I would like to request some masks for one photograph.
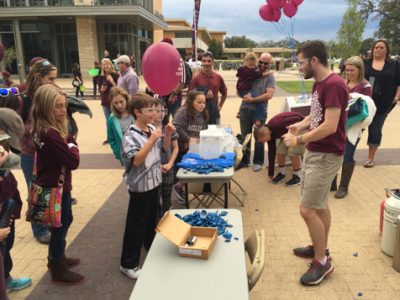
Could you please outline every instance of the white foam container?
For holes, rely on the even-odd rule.
[[[224,146],[224,138],[225,134],[224,130],[212,125],[209,125],[208,129],[200,131],[200,141],[199,154],[201,158],[206,159],[212,159],[220,157],[223,152]]]

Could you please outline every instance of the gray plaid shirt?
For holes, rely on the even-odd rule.
[[[162,143],[160,139],[155,143],[145,160],[140,166],[135,167],[132,162],[135,156],[149,140],[148,136],[139,128],[134,124],[129,127],[123,138],[122,145],[122,157],[125,163],[126,169],[124,174],[124,178],[131,192],[146,192],[152,190],[160,185],[162,180],[161,167],[161,157],[160,159]],[[155,127],[149,124],[148,128],[150,132],[154,131]]]

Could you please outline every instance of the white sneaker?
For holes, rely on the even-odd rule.
[[[131,269],[123,268],[121,265],[120,267],[120,271],[127,276],[133,279],[137,279],[139,277],[141,270],[141,268],[139,266],[134,268],[135,269]]]
[[[262,169],[262,165],[256,164],[254,164],[253,167],[253,171],[256,172],[260,171]]]

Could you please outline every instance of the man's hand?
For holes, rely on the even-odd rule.
[[[218,111],[221,111],[222,107],[222,105],[218,105]]]
[[[299,124],[300,123],[297,123],[287,126],[288,132],[289,133],[293,135],[298,135],[300,133],[301,127]]]
[[[286,134],[282,136],[284,140],[285,145],[289,147],[292,147],[296,145],[296,142],[297,136],[294,135],[289,132],[289,133]]]
[[[213,94],[212,90],[208,90],[206,94],[206,99],[213,99],[214,97],[213,98]]]
[[[249,92],[248,94],[247,94],[243,97],[243,101],[247,103],[252,102],[253,98]]]

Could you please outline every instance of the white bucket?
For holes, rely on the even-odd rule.
[[[387,198],[385,202],[384,219],[383,225],[381,245],[382,251],[386,254],[390,256],[394,256],[394,251],[396,236],[396,229],[393,225],[397,220],[400,213],[400,199],[394,196],[390,196],[392,197]]]
[[[219,129],[209,125],[209,129],[200,131],[200,142],[199,153],[201,158],[206,159],[212,159],[220,157],[223,151],[224,145],[224,138],[225,134],[223,129]]]

